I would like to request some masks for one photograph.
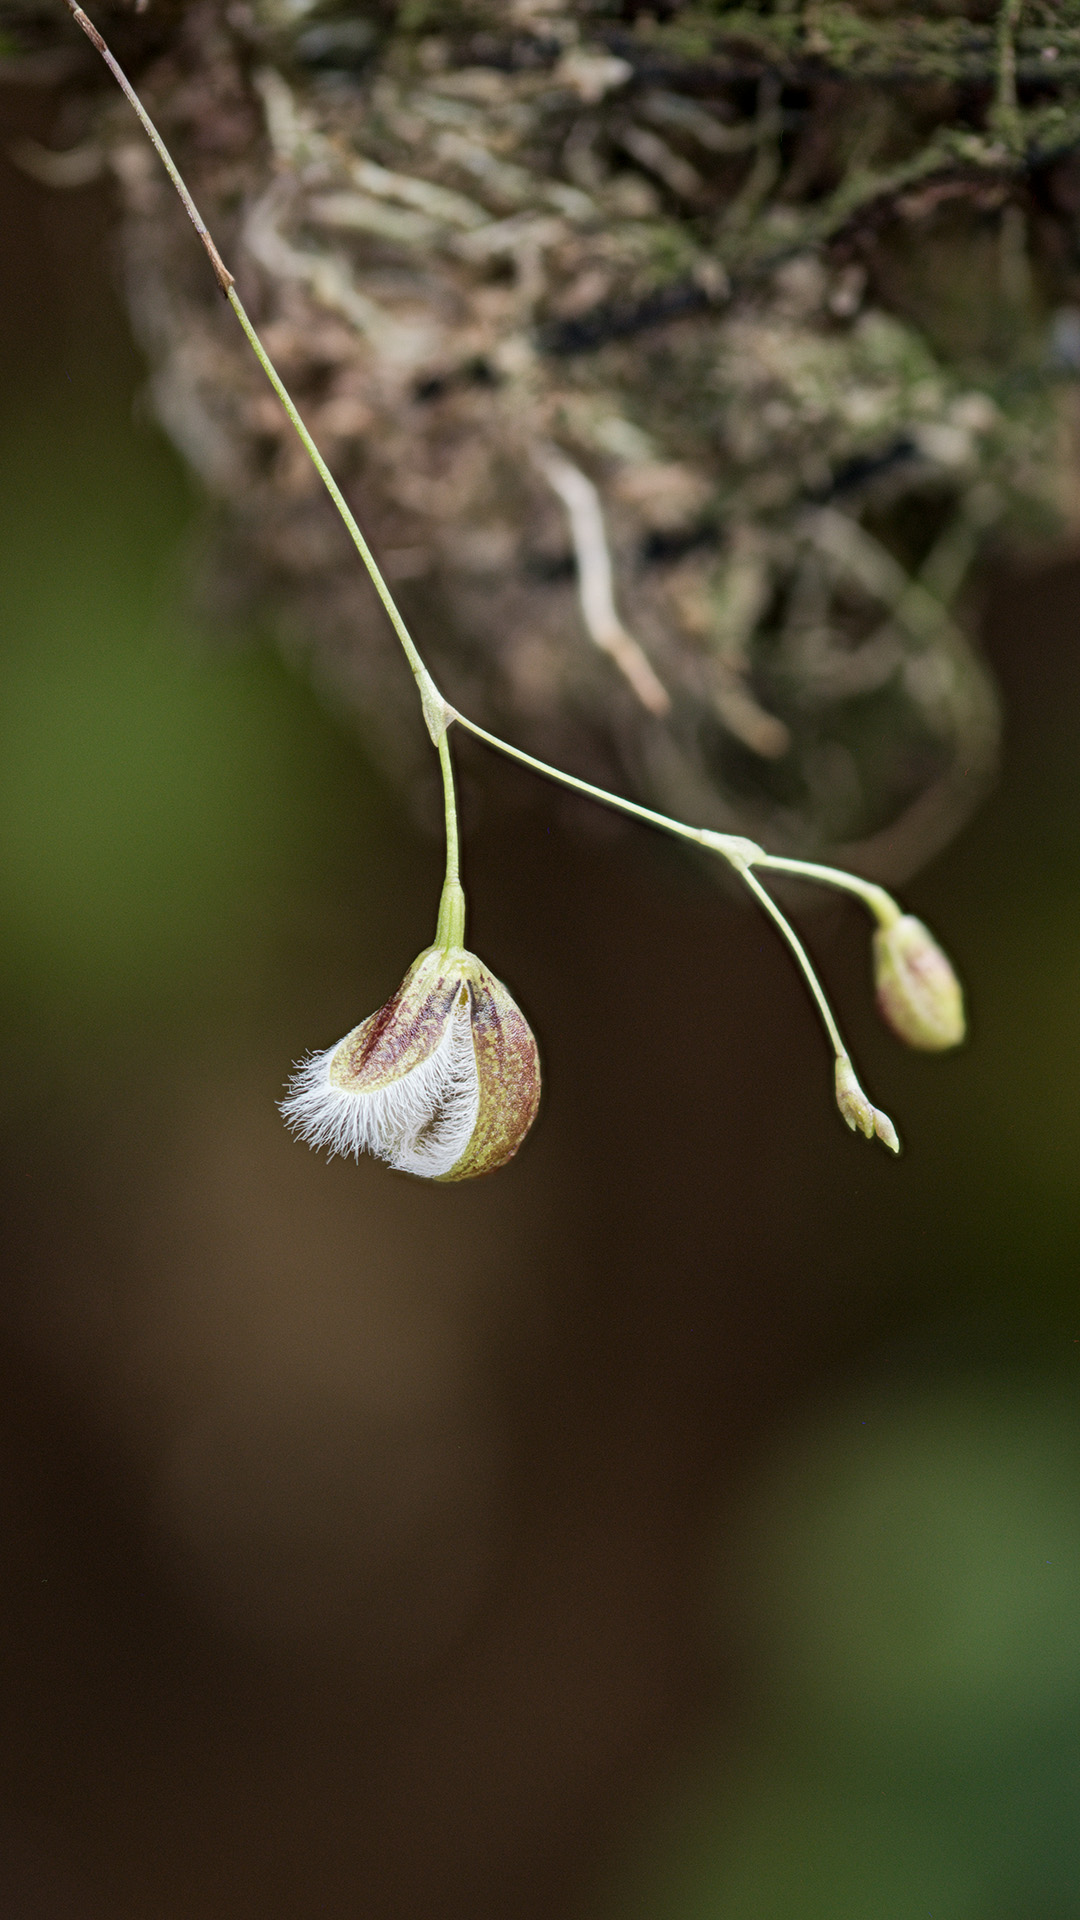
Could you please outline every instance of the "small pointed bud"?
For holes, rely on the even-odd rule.
[[[877,930],[873,938],[874,972],[878,1006],[883,1017],[896,1034],[911,1047],[923,1050],[945,1050],[962,1042],[966,1028],[962,987],[947,957],[922,922],[912,915],[902,915],[890,925]]]
[[[867,1139],[878,1138],[896,1154],[900,1149],[899,1138],[891,1119],[882,1111],[872,1105],[857,1080],[849,1058],[841,1054],[836,1060],[835,1073],[836,1101],[842,1116],[850,1129],[861,1131]]]
[[[457,1181],[497,1169],[516,1153],[535,1119],[540,1093],[539,1059],[532,1031],[504,986],[466,948],[432,947],[419,956],[390,1000],[336,1045],[302,1063],[280,1108],[289,1126],[309,1144],[354,1157],[369,1151],[399,1170],[438,1180]]]
[[[845,1055],[837,1056],[835,1071],[836,1101],[842,1116],[851,1131],[859,1130],[868,1138],[872,1138],[875,1132],[874,1115],[875,1111],[858,1082],[849,1058]]]

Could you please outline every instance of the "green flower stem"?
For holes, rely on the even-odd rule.
[[[846,871],[810,862],[763,853],[754,858],[753,865],[787,873],[853,893],[863,901],[882,929],[890,928],[901,916],[901,909],[885,889]]]
[[[747,865],[742,868],[742,876],[745,883],[780,930],[804,976],[830,1042],[837,1058],[848,1059],[848,1052],[829,1004],[806,950],[781,910]]]
[[[885,890],[836,868],[770,855],[749,839],[691,826],[599,788],[546,763],[499,738],[452,709],[448,716],[494,748],[537,772],[610,807],[721,854],[738,873],[782,934],[803,974],[836,1058],[849,1059],[849,1053],[808,953],[784,914],[753,873],[754,866],[779,870],[848,890],[861,897],[884,927],[900,917],[900,910]]]
[[[446,831],[446,868],[434,945],[441,948],[464,947],[466,901],[460,878],[457,804],[448,733],[445,726],[437,743],[443,781]]]
[[[448,709],[448,717],[498,751],[529,767],[536,772],[613,809],[643,821],[657,828],[720,853],[741,871],[744,865],[767,858],[755,843],[740,836],[722,834],[709,829],[696,828],[606,790],[542,761],[496,736],[454,709]]]
[[[445,703],[419,653],[371,551],[344,497],[267,353],[232,284],[224,291],[257,358],[317,471],[350,535],[407,658],[420,690],[427,724],[438,745],[438,734],[445,725]]]
[[[156,126],[104,40],[76,0],[66,0],[75,20],[101,55],[134,110],[160,158],[211,261],[216,276],[258,360],[333,501],[357,549],[405,653],[421,692],[425,719],[437,745],[446,706],[424,664],[371,551],[344,498],[267,353],[235,290],[234,278],[224,262]]]
[[[770,854],[748,838],[705,828],[696,828],[603,789],[540,760],[494,735],[462,714],[448,708],[448,717],[499,751],[551,779],[619,811],[720,854],[746,879],[751,866],[780,871],[853,893],[863,901],[883,929],[901,917],[901,908],[883,888],[848,872],[820,864]]]

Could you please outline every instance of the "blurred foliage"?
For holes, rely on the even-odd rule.
[[[923,1912],[938,1920],[1064,1920],[1079,1912],[1080,1680],[1080,1424],[1073,1382],[1004,1374],[961,1380],[865,1383],[859,1396],[791,1431],[747,1497],[745,1519],[725,1534],[725,1655],[731,1659],[731,1592],[737,1593],[736,1644],[754,1679],[743,1698],[744,1734],[735,1751],[683,1779],[663,1842],[647,1867],[639,1856],[633,1889],[604,1909],[624,1920],[745,1920],[901,1920]]]
[[[14,424],[0,452],[0,483],[9,499],[4,540],[19,565],[10,569],[3,616],[6,639],[0,673],[0,894],[6,929],[5,962],[22,995],[61,999],[79,1024],[105,1003],[149,997],[149,1013],[210,987],[224,964],[258,965],[258,906],[296,858],[306,806],[280,693],[261,661],[200,656],[170,623],[155,581],[179,504],[133,469],[103,470],[100,421],[72,420],[70,408],[55,417]],[[60,474],[46,452],[50,430],[63,432],[67,457]],[[118,607],[116,579],[130,583]],[[63,546],[64,566],[55,567],[56,545]]]
[[[307,899],[315,928],[321,923],[320,885],[332,888],[368,842],[376,868],[382,859],[372,833],[388,831],[374,788],[358,774],[345,728],[336,734],[288,675],[249,634],[224,647],[177,616],[190,551],[175,544],[192,500],[156,437],[145,429],[126,445],[116,431],[128,394],[106,350],[100,369],[76,341],[53,386],[8,406],[0,433],[0,479],[7,564],[0,638],[0,903],[5,929],[0,968],[10,1009],[3,1022],[15,1053],[47,1048],[83,1082],[122,1027],[128,1047],[173,1054],[192,1023],[251,1027],[291,949],[280,915]]]

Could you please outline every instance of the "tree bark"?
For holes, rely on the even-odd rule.
[[[749,832],[786,851],[828,852],[883,878],[903,876],[952,834],[993,773],[998,728],[995,695],[969,638],[965,582],[990,533],[1070,537],[1076,525],[1075,426],[1080,320],[1076,219],[1080,206],[1080,7],[955,6],[922,16],[884,4],[635,8],[557,0],[340,8],[265,0],[204,0],[99,19],[130,64],[286,380],[378,555],[449,699],[525,748],[701,823]],[[94,136],[119,182],[130,314],[149,361],[156,413],[218,504],[213,595],[261,609],[355,712],[384,758],[409,777],[426,751],[411,681],[342,529],[226,308],[159,165],[127,109],[77,63],[67,88],[95,90]],[[24,59],[67,45],[43,14],[7,6]]]

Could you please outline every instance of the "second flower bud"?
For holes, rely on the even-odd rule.
[[[878,1008],[887,1023],[904,1043],[921,1050],[946,1050],[959,1044],[965,1036],[966,1026],[962,988],[950,961],[919,918],[905,913],[876,931],[873,937],[874,974]]]

